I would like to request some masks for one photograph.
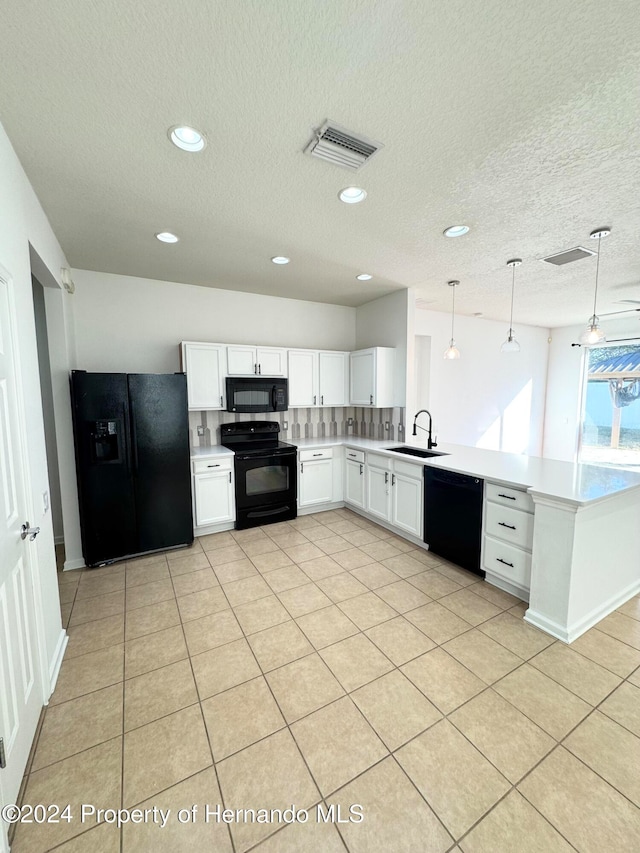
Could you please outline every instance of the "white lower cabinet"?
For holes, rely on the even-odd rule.
[[[332,449],[320,451],[301,451],[299,455],[298,500],[298,507],[308,507],[332,502],[334,491],[334,463]]]
[[[365,499],[364,452],[360,451],[353,451],[347,447],[346,454],[345,468],[344,499],[345,503],[348,503],[363,509],[365,508]]]
[[[422,466],[403,463],[395,461],[392,477],[392,502],[391,523],[396,527],[418,538],[422,538],[422,522],[423,488]]]
[[[483,541],[483,567],[488,581],[504,586],[511,591],[527,597],[530,588],[531,558],[534,525],[533,503],[529,495],[523,490],[487,482],[485,488],[484,532]]]
[[[402,531],[418,538],[422,536],[422,511],[423,489],[422,466],[388,458],[368,452],[366,468],[367,497],[366,510],[370,515],[388,523]]]
[[[235,521],[235,503],[232,460],[211,458],[198,460],[193,463],[193,483],[194,523],[196,527],[202,527]]]
[[[388,522],[391,518],[391,475],[390,471],[391,460],[386,457],[379,456],[369,453],[367,457],[366,482],[366,493],[367,497],[366,508],[371,515]]]

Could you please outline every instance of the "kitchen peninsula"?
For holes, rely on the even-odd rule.
[[[569,644],[640,590],[640,475],[626,470],[552,460],[456,445],[442,444],[436,449],[444,455],[428,459],[414,458],[414,463],[483,478],[486,484],[500,484],[524,491],[533,501],[533,529],[529,605],[525,620]],[[399,445],[355,437],[298,440],[299,449],[338,444],[392,457],[398,455],[385,448]],[[509,586],[487,572],[487,580],[509,590]],[[406,442],[418,449],[424,449],[418,443]],[[403,462],[411,459],[410,455],[402,455]]]
[[[417,509],[412,510],[414,519],[422,514],[422,466],[469,475],[484,480],[484,518],[481,565],[489,582],[530,601],[524,620],[569,644],[640,590],[640,475],[626,470],[572,463],[450,444],[440,444],[436,451],[443,454],[427,459],[393,451],[400,444],[352,436],[297,439],[299,484],[311,461],[331,466],[333,481],[327,492],[325,503],[299,501],[299,514],[345,505],[379,523],[386,524],[379,514],[370,513],[365,485],[386,464],[390,473],[382,482],[394,483],[404,475],[407,485],[413,480]],[[513,540],[497,538],[491,527],[492,512],[497,509],[509,520],[516,517],[526,522],[529,539],[514,546]],[[390,518],[386,526],[423,548],[421,524],[400,526]],[[513,583],[500,568],[513,565],[518,569],[517,556],[522,558],[522,572]],[[201,467],[208,454],[220,454],[221,448],[197,448],[193,456]],[[355,480],[362,479],[361,495],[350,495],[349,473],[353,469]],[[499,529],[508,535],[517,525],[498,520]],[[409,441],[403,446],[424,450],[422,445]]]

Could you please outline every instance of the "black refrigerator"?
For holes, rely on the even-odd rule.
[[[73,418],[83,555],[87,566],[95,566],[127,557],[191,544],[193,539],[190,462],[186,374],[126,374],[71,371],[71,386]]]

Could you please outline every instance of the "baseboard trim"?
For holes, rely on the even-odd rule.
[[[298,507],[297,516],[303,516],[343,508],[346,506],[342,500],[337,502],[333,502],[318,504],[312,506]]]
[[[530,593],[528,589],[515,584],[504,579],[486,570],[485,581],[500,589],[517,597],[524,601],[528,602]]]
[[[526,621],[566,643],[570,644],[627,601],[640,592],[640,580],[636,580],[629,585],[621,592],[615,595],[580,619],[566,626],[560,624],[531,609],[527,611],[524,617]]]
[[[56,650],[49,668],[49,674],[50,692],[46,704],[48,704],[49,699],[55,688],[68,642],[69,638],[66,631],[62,629],[57,643]]]
[[[194,536],[198,537],[223,532],[235,529],[235,520],[230,522],[225,522],[214,525],[203,526],[194,528]]]
[[[76,569],[85,568],[85,562],[83,558],[79,558],[72,560],[65,560],[63,567],[63,571],[76,570]]]

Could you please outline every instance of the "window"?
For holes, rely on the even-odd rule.
[[[640,345],[611,345],[587,349],[579,457],[580,462],[618,466],[640,470]]]

